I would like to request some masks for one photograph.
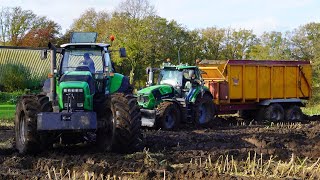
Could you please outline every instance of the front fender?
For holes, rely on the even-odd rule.
[[[115,73],[114,76],[111,77],[110,86],[110,90],[109,90],[112,95],[112,93],[121,92],[126,92],[131,91],[132,93],[132,85],[131,87],[129,79],[128,77],[121,74]]]

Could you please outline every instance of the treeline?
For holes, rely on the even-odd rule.
[[[121,59],[114,53],[114,59],[117,65],[116,69],[120,72],[130,76],[130,80],[135,83],[137,88],[143,86],[145,81],[145,67],[150,66],[156,67],[160,65],[165,59],[170,58],[173,63],[178,63],[178,53],[180,54],[181,62],[186,63],[193,64],[195,59],[269,59],[278,60],[282,59],[299,60],[312,60],[315,69],[315,73],[314,77],[317,77],[320,61],[320,23],[310,23],[303,25],[285,33],[272,31],[273,32],[265,32],[261,35],[254,34],[252,30],[214,27],[193,30],[189,30],[183,25],[173,20],[168,20],[157,15],[154,6],[150,4],[148,0],[123,0],[118,6],[114,12],[102,11],[97,11],[93,9],[88,9],[75,20],[66,33],[62,34],[59,24],[50,20],[46,17],[40,17],[36,15],[31,11],[22,9],[18,7],[12,8],[3,8],[0,14],[0,44],[5,45],[43,47],[50,41],[59,44],[68,42],[70,37],[70,33],[74,31],[86,31],[99,32],[98,42],[109,42],[108,38],[112,33],[116,38],[112,47],[126,47],[128,57],[125,59]]]

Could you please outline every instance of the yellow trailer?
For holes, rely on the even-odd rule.
[[[198,64],[202,72],[202,77],[206,85],[210,90],[214,98],[214,103],[219,114],[233,112],[239,110],[243,116],[252,116],[256,114],[255,118],[277,121],[285,119],[290,121],[295,120],[299,120],[303,117],[300,107],[304,105],[304,100],[308,100],[311,96],[312,70],[311,65],[309,61],[283,61],[261,60],[228,60],[224,61],[212,60],[205,60]]]

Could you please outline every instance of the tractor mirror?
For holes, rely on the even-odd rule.
[[[43,60],[47,59],[47,50],[45,49],[43,50],[41,50],[41,55],[40,56],[41,60]]]
[[[123,58],[127,57],[126,53],[126,49],[125,48],[121,48],[119,49],[120,53],[120,57]]]

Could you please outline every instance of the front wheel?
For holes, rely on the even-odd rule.
[[[37,97],[33,96],[29,95],[31,96],[24,96],[20,98],[17,104],[16,110],[15,123],[15,138],[16,148],[21,154],[32,153],[36,153],[40,151],[41,144],[39,135],[37,133],[37,115],[40,111],[40,105],[37,100]]]
[[[99,147],[104,151],[108,150],[109,151],[121,152],[122,153],[135,151],[139,148],[142,141],[141,126],[141,116],[139,107],[135,98],[130,94],[116,93],[111,95],[111,98],[106,98],[104,102],[102,103],[104,107],[101,112],[97,112],[98,120],[99,127],[97,133],[97,142]]]
[[[177,105],[173,102],[165,101],[161,103],[160,103],[157,108],[158,114],[156,122],[158,127],[163,129],[166,130],[171,130],[175,128],[178,128],[180,123],[180,111],[178,105]]]

